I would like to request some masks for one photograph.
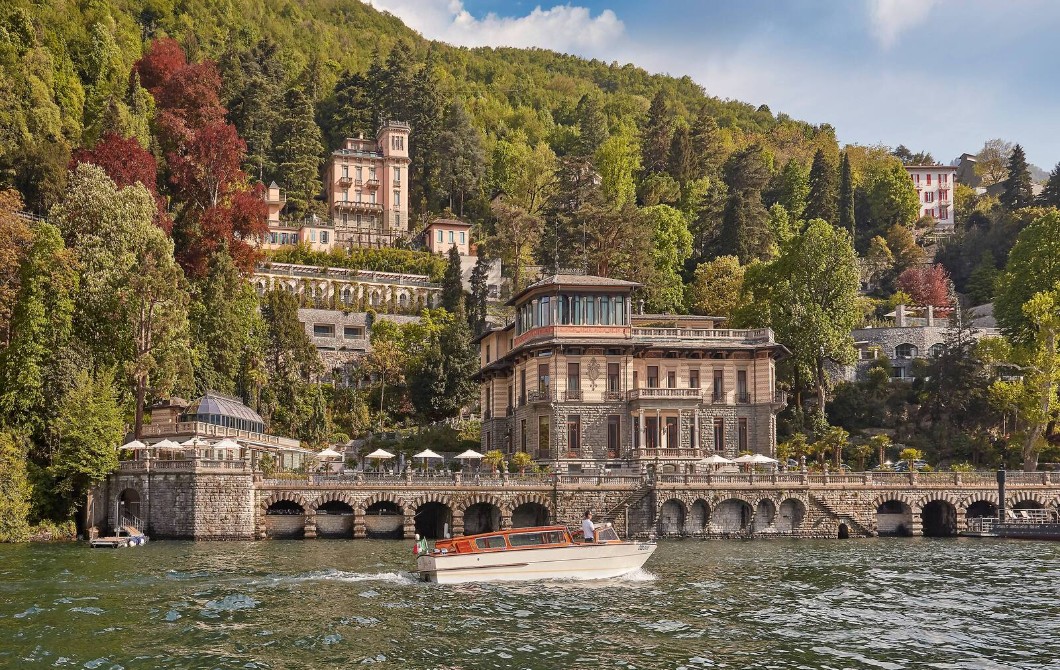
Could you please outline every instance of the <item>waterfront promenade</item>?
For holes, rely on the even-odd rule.
[[[141,518],[149,534],[158,538],[239,539],[342,537],[381,537],[410,538],[417,532],[430,538],[551,522],[576,523],[587,508],[615,524],[623,534],[717,538],[755,538],[778,537],[833,538],[846,536],[905,535],[950,536],[966,528],[967,518],[996,515],[999,500],[994,472],[891,473],[877,472],[835,474],[810,472],[678,474],[621,473],[540,475],[443,473],[430,476],[411,471],[400,474],[299,475],[285,474],[269,477],[253,472],[245,461],[184,460],[128,461],[97,490],[92,500],[92,523],[102,530],[129,514]],[[1060,508],[1060,472],[1008,472],[1006,504],[1011,509]]]

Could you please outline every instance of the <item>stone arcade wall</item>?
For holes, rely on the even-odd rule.
[[[941,528],[946,534],[965,529],[968,510],[975,503],[998,505],[994,473],[874,473],[834,475],[801,473],[660,475],[656,477],[559,475],[554,477],[508,475],[470,479],[414,476],[373,478],[349,477],[262,479],[243,470],[200,463],[181,471],[152,466],[151,471],[120,471],[95,493],[95,524],[112,526],[116,500],[125,488],[137,491],[148,533],[158,538],[233,539],[267,538],[285,535],[366,537],[365,514],[376,503],[394,504],[402,516],[404,537],[412,538],[430,503],[441,510],[454,536],[493,517],[502,529],[511,527],[514,510],[528,503],[546,509],[551,520],[576,526],[587,508],[598,518],[613,521],[621,534],[722,538],[775,537],[836,538],[845,530],[851,537],[893,533],[902,525],[914,536]],[[1060,473],[1009,473],[1006,504],[1060,509]],[[297,505],[302,511],[287,515],[267,515],[270,506],[285,500],[284,506]],[[351,510],[344,515],[316,513],[323,504]],[[880,510],[886,502],[901,513]]]

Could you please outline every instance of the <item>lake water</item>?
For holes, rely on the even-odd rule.
[[[615,581],[455,586],[425,585],[412,578],[412,542],[364,541],[309,541],[241,543],[156,542],[141,548],[111,551],[75,546],[0,546],[0,668],[348,668],[365,665],[381,668],[813,668],[1060,669],[1060,543],[911,539],[839,541],[663,542],[643,573]]]

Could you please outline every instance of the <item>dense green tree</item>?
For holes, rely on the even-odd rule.
[[[27,473],[27,452],[22,440],[8,430],[0,430],[0,543],[27,541],[29,534],[28,516],[30,512],[30,502],[32,490]]]
[[[510,138],[497,142],[492,154],[491,177],[493,191],[504,195],[506,200],[511,206],[519,208],[529,215],[538,215],[547,202],[550,194],[555,185],[556,156],[546,144],[542,143],[532,147],[528,143],[522,133],[514,133]]]
[[[1038,203],[1043,206],[1049,207],[1060,208],[1060,163],[1058,163],[1050,174],[1038,199]]]
[[[777,185],[775,191],[775,201],[786,209],[791,220],[802,220],[806,205],[806,201],[809,194],[809,183],[808,174],[800,163],[795,159],[790,159],[785,165],[781,172],[777,175]]]
[[[42,434],[49,417],[47,409],[51,398],[60,394],[51,384],[49,369],[55,362],[58,353],[68,346],[78,280],[76,261],[73,254],[65,248],[59,231],[49,223],[37,222],[32,225],[32,243],[20,267],[19,287],[10,324],[10,345],[0,353],[0,422],[38,436]]]
[[[490,263],[483,250],[483,245],[479,245],[478,252],[478,257],[470,278],[470,297],[468,301],[468,321],[473,337],[477,337],[484,332],[487,327],[488,279]]]
[[[638,210],[631,202],[621,208],[605,205],[588,204],[578,213],[584,224],[584,265],[589,273],[601,276],[630,279],[640,275],[650,263],[652,231],[641,225],[641,219]]]
[[[297,433],[301,419],[299,415],[300,397],[306,382],[314,381],[322,370],[322,364],[311,341],[298,317],[298,304],[293,295],[281,289],[267,291],[262,299],[261,309],[262,319],[265,325],[264,338],[264,363],[266,386],[257,390],[259,401],[258,411],[269,421],[271,429],[293,435]]]
[[[286,209],[288,214],[295,218],[301,218],[322,209],[316,199],[323,189],[319,171],[324,149],[321,132],[314,119],[314,108],[311,100],[301,89],[290,89],[284,99],[284,115],[276,127],[275,152],[271,156],[277,180],[286,191],[287,200]]]
[[[606,201],[617,209],[635,201],[636,191],[635,178],[640,168],[638,147],[634,129],[630,126],[624,125],[618,127],[598,148],[594,156],[594,163],[600,176],[602,194]]]
[[[9,345],[11,318],[19,294],[22,263],[34,238],[33,232],[25,219],[18,215],[23,205],[17,191],[12,189],[0,190],[0,348]]]
[[[438,172],[439,185],[442,192],[447,196],[449,209],[463,216],[466,197],[477,190],[484,176],[485,166],[485,153],[480,133],[474,126],[462,103],[458,101],[453,101],[446,112],[438,138],[438,154],[441,159]]]
[[[1020,145],[1016,144],[1013,148],[1009,158],[1007,176],[1003,183],[1004,188],[999,197],[1001,204],[1008,209],[1013,210],[1031,206],[1034,200],[1031,179],[1024,151]]]
[[[410,203],[421,202],[434,203],[436,190],[435,182],[446,156],[440,136],[445,129],[444,118],[447,108],[441,86],[436,50],[433,44],[429,47],[425,63],[414,73],[412,85],[414,96],[410,102],[407,119],[412,129],[410,137],[410,166],[412,182],[410,193]],[[463,149],[469,151],[470,144]],[[448,127],[457,127],[453,123]]]
[[[410,399],[415,410],[424,421],[435,422],[457,416],[461,409],[473,401],[477,388],[472,378],[478,367],[478,354],[471,342],[471,333],[461,304],[454,313],[446,317],[440,330],[430,335],[428,344],[422,356],[407,373]]]
[[[761,146],[753,145],[746,149],[734,152],[723,169],[725,183],[728,189],[728,198],[724,211],[718,246],[720,253],[737,256],[743,263],[767,257],[772,241],[768,225],[768,213],[762,201],[761,193],[769,178],[768,168],[762,156]]]
[[[693,314],[731,318],[740,304],[745,271],[745,267],[740,265],[739,260],[736,256],[721,256],[696,266],[694,277],[687,289],[688,308]]]
[[[807,197],[807,203],[804,215],[806,219],[822,219],[834,225],[838,223],[838,190],[836,166],[829,161],[823,150],[818,149],[814,157],[809,176],[809,191]]]
[[[262,182],[272,177],[279,164],[275,159],[276,138],[287,138],[287,133],[279,129],[285,108],[291,114],[291,104],[284,105],[284,83],[286,71],[278,45],[267,39],[261,40],[248,48],[233,38],[218,62],[223,84],[221,98],[227,109],[227,118],[234,124],[247,147],[244,162],[245,170]]]
[[[979,263],[969,277],[967,288],[969,298],[973,305],[981,305],[992,301],[994,297],[996,281],[1000,273],[995,264],[993,254],[988,250],[984,250]]]
[[[721,134],[718,124],[707,105],[703,105],[698,110],[692,122],[690,139],[692,149],[694,168],[694,174],[698,177],[713,176],[719,173],[723,162],[724,149],[722,145]]]
[[[667,171],[669,153],[674,127],[674,114],[671,108],[669,97],[664,89],[659,89],[653,98],[647,114],[646,122],[641,134],[642,138],[642,158],[641,163],[646,173],[662,173]]]
[[[745,277],[745,292],[751,299],[741,310],[737,320],[745,323],[767,325],[775,329],[778,341],[791,348],[796,368],[796,393],[801,380],[812,378],[817,396],[817,410],[823,419],[828,381],[827,367],[829,363],[844,365],[854,362],[855,352],[850,332],[859,324],[862,317],[859,293],[858,265],[849,231],[835,228],[823,220],[816,219],[809,222],[805,230],[781,246],[779,256],[771,262],[750,268]]]
[[[981,180],[978,185],[986,187],[1001,182],[1008,174],[1007,168],[1013,148],[1012,143],[997,138],[985,141],[983,148],[976,155],[975,173]]]
[[[1036,471],[1040,454],[1051,443],[1060,441],[1057,424],[1060,419],[1060,312],[1060,282],[1056,282],[1052,290],[1035,292],[1022,306],[1023,327],[1029,333],[1018,341],[1013,340],[998,348],[997,358],[1020,371],[1019,377],[995,381],[990,390],[994,404],[1004,411],[1013,413],[1021,430],[1021,452],[1024,470],[1028,472]]]
[[[104,368],[93,375],[84,369],[77,374],[73,387],[63,400],[55,424],[55,432],[59,436],[57,449],[49,469],[51,475],[55,478],[56,492],[64,502],[66,509],[82,511],[88,490],[100,482],[118,466],[117,447],[122,444],[125,428],[112,375]],[[79,527],[84,526],[79,512]]]
[[[195,389],[198,394],[211,389],[230,395],[242,395],[248,403],[252,400],[248,393],[249,389],[241,382],[261,358],[261,333],[264,327],[258,309],[258,298],[250,284],[244,280],[227,254],[219,254],[213,258],[208,274],[192,284],[192,299],[189,306],[190,337],[193,354]]]
[[[855,211],[854,204],[854,184],[849,156],[845,151],[841,159],[838,198],[838,226],[846,229],[851,233],[852,237],[856,237]]]
[[[505,267],[510,268],[513,292],[523,289],[524,280],[522,273],[523,266],[529,262],[531,253],[536,247],[542,232],[544,223],[540,216],[529,213],[520,207],[509,203],[508,198],[496,198],[490,208],[496,223],[496,233],[491,242],[500,256]]]
[[[447,265],[442,284],[441,306],[451,313],[455,313],[459,307],[463,304],[464,294],[462,283],[461,259],[457,246],[453,245],[449,248]]]
[[[600,94],[588,93],[580,98],[576,110],[578,129],[578,136],[577,151],[580,156],[592,156],[608,137],[609,133],[608,119],[603,110]]]
[[[677,182],[683,186],[689,183],[695,176],[695,158],[693,152],[690,131],[687,125],[681,124],[675,129],[670,146],[668,162],[668,172]]]
[[[1037,327],[1031,321],[1024,307],[1035,294],[1054,290],[1060,282],[1060,212],[1052,211],[1036,219],[1019,234],[1009,256],[1004,272],[998,277],[994,311],[999,325],[1007,337],[1017,345],[1029,346],[1036,336]]]
[[[657,313],[682,313],[685,307],[684,288],[680,272],[692,252],[692,239],[687,220],[682,212],[666,205],[658,205],[640,210],[642,225],[652,232],[652,241],[650,252],[652,262],[651,273],[646,282],[646,296],[648,309]]]

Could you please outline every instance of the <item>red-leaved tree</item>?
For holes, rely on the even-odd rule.
[[[73,171],[79,163],[89,163],[101,167],[120,189],[140,182],[151,193],[156,202],[158,211],[155,222],[169,234],[172,229],[172,221],[167,212],[165,199],[159,194],[157,186],[157,162],[152,154],[146,150],[134,138],[124,138],[114,132],[106,132],[91,149],[81,148],[74,151],[69,167]]]
[[[900,290],[910,295],[914,304],[921,306],[947,307],[951,306],[951,280],[949,274],[943,266],[937,264],[927,268],[921,267],[909,268],[901,273],[897,280],[897,285]]]
[[[233,126],[225,122],[226,111],[220,101],[221,80],[214,62],[189,63],[179,44],[171,38],[155,40],[135,68],[143,85],[154,97],[156,105],[155,130],[166,157],[168,174],[164,184],[170,194],[174,214],[173,235],[177,258],[187,274],[194,277],[204,274],[214,253],[226,249],[242,272],[251,273],[257,257],[252,241],[267,233],[267,210],[259,189],[251,186],[247,175],[240,169],[247,147]]]

